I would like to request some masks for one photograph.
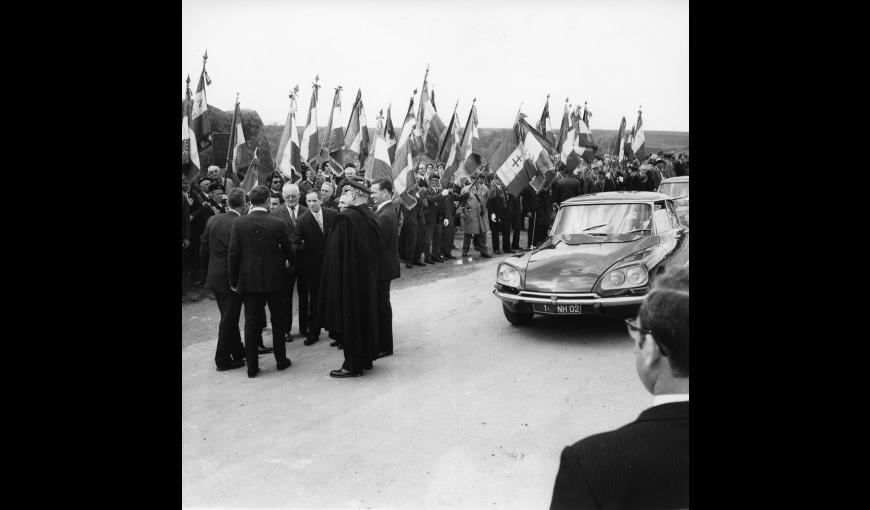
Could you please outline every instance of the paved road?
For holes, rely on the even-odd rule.
[[[306,347],[299,340],[287,345],[293,367],[277,373],[273,356],[261,356],[259,377],[248,380],[244,369],[217,373],[213,364],[217,311],[211,299],[183,305],[183,335],[200,328],[210,340],[186,344],[182,352],[182,505],[189,506],[316,508],[539,508],[548,506],[562,448],[587,435],[616,427],[632,420],[652,402],[636,377],[632,344],[621,321],[586,317],[578,319],[537,317],[529,327],[512,327],[503,317],[499,301],[491,295],[497,259],[476,261],[449,278],[406,286],[393,291],[395,355],[374,362],[374,369],[359,379],[330,379],[328,371],[340,367],[342,354],[325,341]],[[184,312],[200,306],[196,320]]]

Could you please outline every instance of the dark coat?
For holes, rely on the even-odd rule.
[[[422,223],[422,215],[423,209],[422,200],[418,200],[413,208],[409,209],[403,203],[401,206],[403,217],[403,224],[408,225]]]
[[[590,436],[563,450],[550,508],[555,509],[618,508],[689,508],[689,402],[677,402],[655,406],[642,412],[636,421],[616,430]]]
[[[556,180],[552,185],[552,197],[553,203],[559,204],[564,201],[570,198],[581,195],[583,193],[581,181],[572,175],[573,176],[564,176]]]
[[[187,194],[182,191],[182,218],[181,222],[182,226],[182,235],[181,237],[182,241],[186,239],[190,240],[190,205],[187,199]]]
[[[206,224],[201,240],[200,249],[200,268],[207,268],[207,277],[204,286],[216,292],[231,292],[229,283],[228,262],[228,253],[231,230],[234,223],[240,216],[234,210],[210,217]]]
[[[337,215],[334,227],[327,239],[319,288],[317,320],[321,322],[313,327],[321,326],[328,331],[330,338],[342,340],[346,354],[353,354],[371,360],[377,358],[379,345],[377,303],[377,273],[380,236],[378,222],[370,208],[365,205],[347,207]]]
[[[400,268],[398,256],[398,213],[396,205],[391,203],[379,210],[376,215],[380,231],[380,241],[378,261],[378,280],[392,280],[400,277]]]
[[[443,208],[444,202],[444,196],[439,192],[434,192],[426,188],[422,188],[421,195],[426,198],[426,203],[423,207],[423,218],[425,224],[433,224],[442,222],[444,218],[444,212]]]
[[[295,238],[295,233],[299,219],[307,210],[309,209],[300,203],[298,206],[298,213],[296,218],[296,222],[292,222],[290,214],[285,204],[282,204],[270,212],[271,215],[282,220],[286,226],[288,232],[288,236],[291,240]],[[294,274],[298,271],[304,270],[304,260],[298,259],[296,265],[285,270],[288,275]]]
[[[487,208],[490,213],[494,213],[498,219],[504,219],[507,215],[507,195],[510,195],[503,186],[499,189],[494,185],[490,188],[489,197],[487,203]]]
[[[334,226],[338,211],[321,207],[323,218],[324,228],[322,232],[311,210],[306,210],[297,220],[293,238],[293,242],[297,255],[297,265],[304,268],[307,273],[320,275],[326,242],[329,233]]]
[[[285,261],[289,261],[291,265],[295,265],[295,257],[286,223],[263,211],[258,210],[241,217],[234,222],[231,231],[228,256],[230,286],[237,288],[240,293],[250,292],[257,293],[284,292],[286,283],[283,277],[285,270]]]

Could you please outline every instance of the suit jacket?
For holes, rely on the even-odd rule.
[[[228,253],[230,236],[233,224],[240,216],[234,212],[226,212],[209,218],[204,229],[200,246],[201,268],[207,268],[207,275],[205,287],[217,292],[231,292],[229,283],[228,264]]]
[[[582,182],[572,175],[560,178],[552,184],[552,197],[554,203],[559,204],[567,199],[583,194]]]
[[[291,240],[295,238],[295,231],[297,227],[299,218],[309,209],[300,203],[298,206],[298,213],[296,217],[296,222],[292,221],[290,214],[285,204],[282,204],[274,209],[270,214],[284,221],[288,232],[288,236]],[[285,273],[289,275],[296,274],[297,270],[301,270],[301,260],[297,260],[297,264],[289,268],[286,268]],[[297,248],[294,244],[293,249]]]
[[[286,223],[264,211],[254,211],[234,221],[231,231],[228,253],[228,261],[230,285],[237,288],[241,293],[252,292],[284,292],[286,283],[283,277],[285,270],[285,261],[289,261],[292,266],[296,261]]]
[[[689,402],[676,402],[654,406],[642,412],[636,421],[616,430],[590,436],[563,450],[550,508],[554,509],[603,508],[689,508]]]
[[[400,277],[400,268],[398,256],[398,212],[395,204],[390,203],[375,213],[380,230],[378,262],[378,280],[392,280]]]
[[[440,223],[444,220],[443,210],[444,196],[439,192],[434,192],[424,187],[421,193],[427,200],[427,204],[423,206],[423,214],[424,224],[431,224]]]
[[[333,227],[338,213],[335,209],[321,208],[323,218],[324,228],[322,232],[312,212],[308,209],[298,218],[293,239],[294,248],[297,254],[297,264],[305,269],[308,274],[316,274],[318,278],[321,270],[327,236]]]
[[[182,238],[181,236],[182,241],[185,239],[190,239],[190,205],[188,202],[186,193],[182,192],[182,199],[181,203],[182,207],[182,218],[181,222],[182,226]]]

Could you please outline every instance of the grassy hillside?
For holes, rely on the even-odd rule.
[[[656,152],[660,150],[677,152],[689,150],[689,132],[657,131],[645,130],[647,152]],[[505,128],[479,128],[479,132],[483,149],[482,158],[486,162],[509,130]],[[277,151],[279,146],[281,133],[283,129],[283,125],[264,125],[263,133],[268,141],[273,157],[277,157]],[[604,152],[610,151],[611,144],[618,130],[592,129],[593,137],[600,149]],[[326,130],[325,126],[318,129],[319,137],[323,137]],[[370,138],[374,138],[376,129],[369,127]],[[300,137],[304,127],[298,127]]]

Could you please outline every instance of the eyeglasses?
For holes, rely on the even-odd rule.
[[[637,342],[640,343],[643,335],[651,334],[653,332],[648,329],[644,329],[636,325],[636,320],[638,319],[625,319],[625,323],[627,327],[629,335]]]

